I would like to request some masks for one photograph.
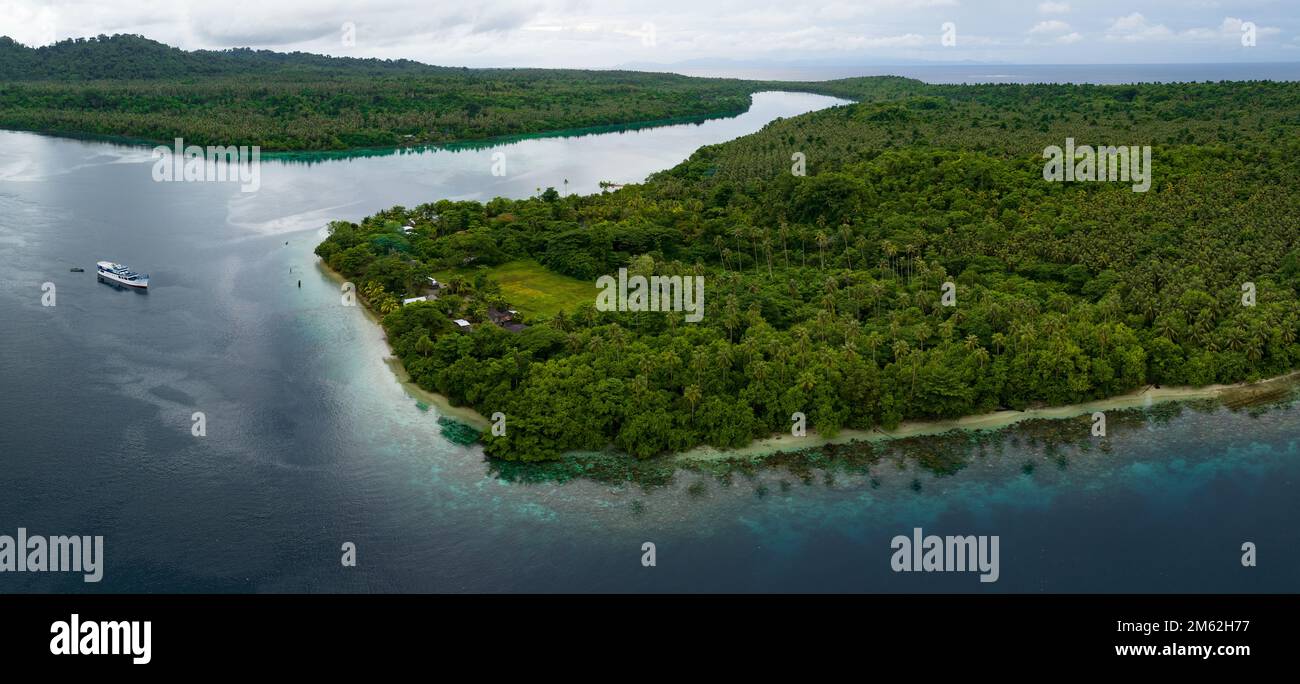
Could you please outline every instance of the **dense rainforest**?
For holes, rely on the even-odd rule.
[[[751,93],[760,88],[752,82],[623,71],[527,69],[474,69],[431,66],[412,61],[345,58],[243,49],[187,52],[138,36],[122,35],[65,41],[34,49],[0,36],[0,127],[58,134],[111,136],[166,142],[178,137],[197,145],[259,145],[265,150],[328,150],[439,143],[585,127],[738,114],[749,107]]]
[[[550,459],[565,451],[614,447],[640,458],[703,444],[730,448],[789,429],[797,411],[821,434],[1012,408],[1093,400],[1154,384],[1230,383],[1284,374],[1300,365],[1300,83],[1250,82],[1115,86],[1065,85],[930,86],[901,79],[858,79],[835,86],[858,91],[863,102],[773,122],[756,134],[698,150],[689,160],[638,185],[590,196],[562,196],[552,190],[524,200],[444,201],[380,212],[358,224],[337,221],[317,252],[328,265],[356,282],[366,301],[380,312],[391,345],[417,383],[486,414],[506,414],[507,433],[485,438],[488,454],[505,459]],[[512,333],[487,323],[459,333],[448,317],[483,319],[486,306],[505,306],[492,266],[527,257],[555,272],[593,283],[591,301]],[[623,267],[636,274],[702,274],[707,292],[703,322],[687,323],[681,313],[596,311],[594,279]],[[1070,138],[1087,145],[1151,145],[1153,182],[1148,192],[1133,192],[1130,183],[1044,181],[1044,149]],[[478,275],[452,282],[437,301],[398,306],[395,299],[420,289],[429,273],[469,263]],[[806,176],[793,173],[793,154],[806,156]],[[944,283],[955,286],[953,306],[943,305]],[[1242,300],[1248,282],[1256,298]]]

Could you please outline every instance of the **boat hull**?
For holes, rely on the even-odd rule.
[[[148,289],[148,280],[136,280],[134,281],[118,277],[114,274],[100,271],[98,274],[99,278],[107,282],[137,289]]]

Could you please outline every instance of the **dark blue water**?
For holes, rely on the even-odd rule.
[[[1298,410],[1287,404],[1264,411],[1210,408],[1115,419],[1106,451],[1078,438],[1078,423],[1018,428],[980,447],[946,444],[964,467],[940,476],[909,457],[937,442],[908,443],[864,466],[783,465],[738,471],[704,464],[630,482],[497,468],[477,449],[451,445],[389,370],[382,334],[358,309],[341,306],[338,285],[318,269],[312,252],[329,218],[358,219],[385,207],[451,197],[524,196],[568,178],[572,191],[593,192],[599,180],[632,181],[675,163],[700,146],[756,130],[769,120],[835,103],[813,95],[766,94],[741,118],[642,131],[512,142],[493,148],[333,160],[310,165],[281,160],[264,162],[259,193],[217,183],[154,183],[148,150],[0,131],[0,486],[0,533],[104,535],[105,580],[90,586],[74,575],[0,573],[0,592],[49,591],[1230,591],[1295,591],[1300,585]],[[982,585],[972,573],[892,573],[889,540],[918,526],[933,534],[999,535],[1001,580]],[[153,275],[149,294],[122,291],[94,281],[93,263],[114,258]],[[1247,540],[1259,545],[1259,567],[1241,568],[1239,547]],[[341,567],[341,544],[357,545],[358,567]],[[490,175],[494,151],[507,154],[509,174]],[[657,566],[641,567],[641,545],[657,544]],[[191,435],[191,415],[206,414],[207,436]],[[41,285],[56,285],[56,307],[41,306]]]

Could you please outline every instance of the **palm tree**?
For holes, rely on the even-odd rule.
[[[806,393],[810,392],[816,387],[817,383],[816,376],[810,371],[806,370],[800,374],[797,384],[798,388]]]
[[[828,305],[827,307],[831,314],[835,316],[835,296],[838,291],[838,285],[834,277],[828,277],[825,284],[825,288],[827,294],[823,301]]]
[[[733,347],[729,345],[717,347],[715,358],[716,362],[715,367],[727,371],[731,369],[733,358]]]
[[[770,236],[764,230],[762,238],[762,246],[766,255],[769,272],[769,278],[773,278],[772,255],[772,245]]]
[[[854,322],[849,322],[841,326],[842,334],[845,349],[851,350],[856,352],[857,346],[857,341],[861,333],[860,327]]]
[[[690,406],[692,421],[694,418],[694,413],[697,405],[702,397],[702,392],[700,386],[696,384],[692,384],[685,387],[683,391],[683,397]]]
[[[666,350],[661,353],[658,365],[665,370],[668,382],[671,385],[676,383],[677,372],[682,368],[683,364],[681,357],[669,350]]]
[[[824,256],[824,251],[828,241],[826,234],[822,231],[818,231],[815,236],[815,239],[819,247],[819,253],[820,257],[821,269],[825,271]]]
[[[625,348],[627,335],[625,330],[615,322],[612,326],[609,332],[609,338],[616,348],[621,351]]]
[[[722,322],[728,333],[728,342],[734,341],[734,332],[740,327],[742,321],[739,313],[737,301],[734,295],[728,295],[725,302]]]
[[[824,309],[816,313],[815,320],[818,338],[825,342],[829,334],[833,319],[833,312]],[[828,295],[823,298],[823,305],[833,310],[834,306],[833,298]]]
[[[850,236],[849,226],[847,220],[841,224],[841,234],[844,247],[844,251],[847,261],[849,270],[852,270],[852,260]]]
[[[632,380],[631,387],[633,395],[639,398],[645,395],[649,389],[649,383],[648,378],[644,375],[638,375]]]
[[[789,364],[787,363],[791,355],[790,347],[787,344],[781,343],[770,349],[770,357],[775,368],[779,371],[778,380],[783,384],[789,384],[788,377]]]
[[[925,342],[930,336],[932,332],[929,325],[925,322],[918,324],[914,330],[915,335],[918,341],[920,350],[924,350],[925,346]]]
[[[1240,351],[1246,345],[1246,332],[1244,328],[1239,325],[1229,328],[1228,335],[1228,349],[1235,351]]]
[[[1254,362],[1261,361],[1263,354],[1263,341],[1261,337],[1253,331],[1248,335],[1244,343],[1245,352],[1248,359]]]
[[[796,333],[797,350],[802,357],[807,354],[810,348],[810,335],[806,327],[800,327]]]
[[[879,305],[885,291],[885,286],[883,282],[877,281],[873,281],[869,286],[873,300],[875,313],[875,317],[879,318]]]
[[[1294,343],[1297,339],[1296,322],[1294,318],[1287,318],[1281,327],[1280,335],[1284,344],[1289,345]]]
[[[788,226],[784,219],[781,219],[779,227],[779,234],[781,241],[786,267],[789,268],[789,263],[788,252],[786,246],[786,240],[788,233]]]
[[[866,338],[866,344],[871,351],[873,364],[876,362],[876,352],[883,342],[883,336],[876,332],[871,332]]]
[[[738,357],[742,366],[748,366],[760,354],[757,348],[757,343],[753,337],[747,337],[736,349]]]
[[[415,351],[426,358],[432,354],[435,348],[434,344],[427,334],[420,337],[415,346]]]
[[[945,343],[950,342],[955,333],[955,323],[951,320],[946,320],[938,326],[940,338]]]
[[[469,284],[467,279],[459,275],[455,275],[447,280],[447,288],[451,294],[462,294],[469,290]]]
[[[561,331],[568,331],[571,324],[569,317],[564,310],[559,310],[549,324]]]

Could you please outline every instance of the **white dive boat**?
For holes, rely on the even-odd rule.
[[[135,288],[147,288],[149,283],[149,275],[134,272],[125,266],[116,263],[105,261],[97,262],[97,275],[108,281]]]

